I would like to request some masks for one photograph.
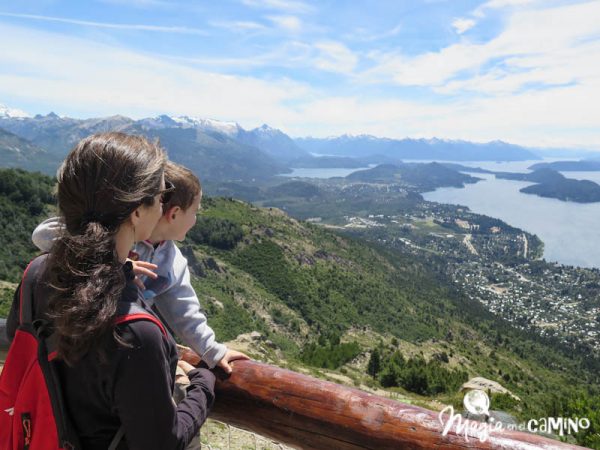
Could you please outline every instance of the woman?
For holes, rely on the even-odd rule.
[[[105,133],[84,138],[70,153],[59,170],[57,194],[59,209],[67,231],[54,243],[47,262],[44,278],[51,288],[48,313],[55,330],[59,373],[67,408],[85,450],[107,449],[120,428],[124,429],[124,436],[118,448],[141,449],[183,449],[195,438],[213,400],[214,376],[205,369],[184,368],[191,383],[186,397],[175,407],[172,400],[173,382],[178,359],[175,344],[171,338],[165,336],[155,324],[145,320],[115,325],[117,311],[121,302],[136,302],[138,295],[130,262],[126,263],[127,254],[136,241],[147,240],[162,214],[161,201],[166,190],[163,172],[166,158],[163,149],[141,137],[115,133]]]

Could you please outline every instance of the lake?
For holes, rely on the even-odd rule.
[[[600,267],[600,203],[582,204],[544,198],[533,195],[520,193],[519,189],[532,183],[497,179],[492,175],[473,173],[472,175],[483,179],[479,182],[462,188],[441,188],[423,195],[426,200],[467,206],[474,212],[498,218],[513,226],[523,229],[540,237],[545,245],[544,257],[549,261],[556,261],[563,264],[585,267]],[[528,172],[527,168],[538,161],[498,162],[480,161],[458,162],[465,166],[482,168],[494,171],[517,172]],[[359,169],[294,169],[293,173],[287,176],[322,178],[345,176]],[[566,177],[590,180],[600,184],[600,172],[562,172]],[[547,159],[548,162],[560,159]]]
[[[472,174],[484,180],[472,185],[468,185],[464,188],[441,188],[423,195],[426,200],[443,203],[458,204],[469,207],[471,211],[501,219],[509,224],[538,235],[545,245],[544,257],[549,261],[556,261],[563,264],[585,267],[600,267],[600,203],[582,204],[544,198],[519,192],[521,188],[533,183],[494,179],[494,175],[480,174]],[[530,162],[506,163],[465,163],[465,165],[499,171],[525,171]],[[568,178],[585,179],[600,183],[600,172],[563,172]],[[511,168],[502,167],[510,164]]]

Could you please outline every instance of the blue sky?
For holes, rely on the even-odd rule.
[[[144,0],[34,1],[0,1],[0,103],[32,114],[53,112],[74,117],[93,117],[120,114],[138,118],[161,114],[184,115],[238,122],[246,129],[266,123],[293,136],[324,136],[348,133],[395,137],[434,137],[480,141],[499,139],[530,146],[600,149],[600,1],[514,0],[438,0],[352,1],[252,0],[190,1]]]

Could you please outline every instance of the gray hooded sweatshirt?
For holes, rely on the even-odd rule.
[[[201,310],[199,300],[190,282],[190,274],[187,261],[173,241],[163,241],[155,247],[152,243],[144,241],[136,244],[134,251],[138,254],[140,260],[147,261],[157,265],[157,279],[141,277],[146,289],[143,292],[144,302],[149,306],[155,306],[161,317],[182,342],[194,350],[211,369],[225,356],[228,347],[216,341],[214,332],[207,323],[207,319]],[[33,232],[32,241],[41,250],[45,252],[50,251],[53,242],[62,232],[64,226],[57,216],[43,221]]]

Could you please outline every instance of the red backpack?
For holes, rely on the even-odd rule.
[[[54,359],[57,353],[53,351],[53,336],[48,330],[48,321],[42,318],[44,297],[38,283],[47,255],[43,255],[34,259],[25,270],[19,289],[19,305],[13,305],[13,309],[18,306],[19,326],[10,345],[3,370],[0,376],[0,450],[77,450],[81,448],[77,434],[68,415],[62,393],[58,374]],[[115,324],[141,320],[148,320],[156,324],[166,336],[166,332],[160,321],[138,305],[122,302]],[[110,447],[114,449],[125,431],[121,427]]]

